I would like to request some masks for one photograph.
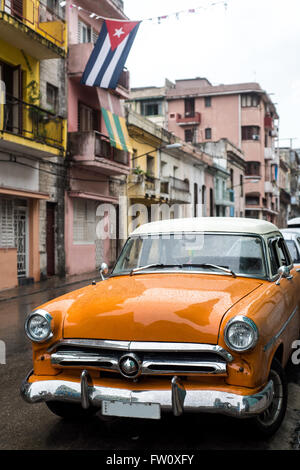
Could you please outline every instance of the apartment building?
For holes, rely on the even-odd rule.
[[[262,218],[276,223],[276,218],[279,212],[278,167],[278,157],[275,147],[275,140],[278,135],[277,122],[278,116],[275,106],[267,93],[262,89],[258,83],[246,83],[214,86],[205,78],[195,78],[197,79],[176,80],[174,87],[167,90],[166,97],[168,104],[168,129],[186,141],[194,143],[203,142],[215,142],[225,138],[242,151],[244,156],[246,165],[244,182],[245,206],[245,217]]]
[[[279,147],[279,181],[280,203],[280,214],[278,220],[278,226],[281,228],[287,227],[287,223],[289,219],[292,219],[300,216],[299,181],[300,159],[300,152],[289,147]]]
[[[205,78],[195,78],[196,79],[176,80],[173,84],[168,81],[165,86],[163,91],[155,87],[147,87],[134,89],[130,98],[131,106],[143,113],[149,109],[154,114],[147,117],[152,120],[161,119],[157,114],[163,110],[167,113],[167,129],[181,139],[194,145],[216,143],[226,139],[237,151],[238,160],[235,159],[236,172],[229,159],[225,165],[227,174],[216,170],[213,188],[210,188],[212,199],[214,196],[212,215],[234,213],[249,217],[261,218],[275,222],[279,211],[278,168],[278,157],[275,147],[278,134],[277,120],[278,116],[275,107],[268,94],[262,89],[258,83],[245,83],[229,85],[213,85]],[[224,204],[233,200],[239,202],[233,206]],[[211,178],[211,168],[205,173]],[[213,193],[220,187],[219,196]],[[237,197],[230,190],[238,191]],[[241,197],[245,202],[245,207],[242,206]],[[245,166],[240,159],[244,159]]]
[[[200,150],[180,140],[164,129],[143,116],[129,109],[127,117],[128,129],[133,150],[131,173],[128,177],[127,192],[130,210],[129,215],[129,232],[136,227],[136,223],[173,218],[200,216],[205,215],[207,210],[205,200],[203,205],[201,193],[205,187],[205,175],[204,171],[207,166],[212,165],[212,159]]]
[[[66,18],[68,23],[69,51],[67,68],[68,82],[68,173],[65,197],[65,239],[66,269],[67,275],[92,271],[104,261],[111,266],[116,256],[118,241],[108,235],[102,238],[97,237],[97,227],[99,223],[105,227],[109,225],[109,211],[101,211],[105,204],[112,205],[118,213],[119,207],[119,195],[130,167],[130,154],[129,137],[125,135],[125,145],[120,146],[112,133],[109,116],[120,122],[125,119],[122,101],[129,97],[129,72],[124,70],[114,91],[80,84],[80,80],[97,38],[103,22],[103,18],[126,19],[122,9],[123,3],[119,1],[105,0],[91,4],[89,0],[79,0],[75,6],[68,0]],[[90,14],[91,8],[94,14]]]
[[[40,207],[52,198],[40,177],[43,162],[62,162],[66,148],[66,122],[54,109],[44,106],[41,99],[41,61],[65,60],[67,51],[66,27],[63,10],[53,11],[45,1],[29,0],[19,0],[15,2],[7,0],[0,0],[0,69],[1,91],[0,114],[0,263],[2,268],[0,276],[0,290],[40,279]],[[56,174],[56,164],[52,171]]]

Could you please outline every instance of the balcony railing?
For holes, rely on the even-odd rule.
[[[0,130],[6,132],[31,140],[58,148],[63,148],[63,118],[57,116],[53,113],[9,95],[6,95],[6,103],[3,105],[4,109],[3,126]]]
[[[116,148],[109,143],[106,139],[106,137],[103,137],[101,133],[94,131],[95,139],[95,157],[106,158],[113,161],[127,166],[129,163],[129,153],[125,151]]]
[[[63,9],[57,4],[54,10],[50,9],[46,4],[46,0],[42,1],[34,0],[0,0],[0,11],[5,13],[15,18],[19,21],[43,36],[60,47],[63,47],[65,43],[65,25]]]
[[[186,113],[182,116],[181,114],[177,114],[176,116],[176,120],[177,124],[182,125],[196,125],[200,124],[201,120],[201,113],[197,112],[194,112],[190,113]]]
[[[181,180],[177,178],[173,177],[169,177],[171,188],[182,191],[187,192],[189,192],[189,182],[185,180]]]
[[[273,118],[271,116],[267,115],[264,118],[264,127],[268,129],[273,129]]]
[[[69,132],[68,136],[68,149],[73,159],[83,165],[87,165],[90,169],[95,168],[100,168],[107,173],[112,174],[129,174],[129,153],[125,151],[116,148],[111,144],[106,135],[94,130],[88,131]]]

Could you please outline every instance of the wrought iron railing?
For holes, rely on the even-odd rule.
[[[59,148],[63,148],[63,118],[32,104],[30,104],[17,98],[7,94],[4,109],[3,126],[0,130],[7,132],[35,141]]]
[[[53,9],[49,8],[45,0],[41,1],[35,0],[0,0],[0,11],[4,12],[20,21],[37,32],[41,34],[51,41],[55,42],[59,46],[63,46],[65,42],[65,32],[64,9],[59,6],[59,3],[53,3]]]

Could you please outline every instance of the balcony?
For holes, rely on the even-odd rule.
[[[112,146],[106,136],[96,131],[84,131],[80,132],[73,132],[69,133],[69,151],[73,160],[77,162],[86,169],[103,173],[109,175],[127,175],[129,172],[129,153],[118,149]]]
[[[181,114],[177,114],[176,117],[176,123],[181,126],[190,125],[188,126],[195,125],[199,125],[201,122],[201,113],[197,112],[193,112],[195,113],[185,113],[185,115],[183,117]]]
[[[220,191],[215,190],[215,204],[218,206],[234,206],[235,196],[234,190],[230,190]]]
[[[66,55],[67,40],[66,39],[66,27],[65,22],[59,14],[49,9],[43,2],[36,0],[0,0],[0,38],[12,45],[16,48],[22,50],[27,54],[39,60],[57,58],[64,58]]]
[[[274,191],[274,187],[272,182],[270,181],[265,181],[264,188],[264,192],[267,193],[271,193],[271,195]]]
[[[275,152],[273,148],[269,147],[265,147],[264,152],[264,159],[267,160],[274,160],[275,158]]]
[[[2,126],[0,130],[1,140],[1,148],[7,149],[7,151],[18,151],[24,154],[29,153],[27,154],[35,156],[58,155],[64,151],[64,118],[57,116],[53,113],[6,94],[6,104],[2,106],[4,107],[3,117]]]
[[[139,174],[135,173],[131,173],[128,177],[128,196],[131,198],[140,199],[144,200],[149,198],[158,200],[160,196],[160,180],[152,176],[147,175],[144,173]]]
[[[68,76],[78,80],[80,80],[84,71],[89,58],[94,48],[94,44],[90,42],[91,43],[85,43],[73,44],[69,46],[68,63]],[[128,70],[124,69],[121,74],[119,80],[118,84],[114,92],[119,95],[123,99],[129,99],[130,86],[129,83],[130,78]]]
[[[189,183],[187,180],[183,180],[173,177],[169,177],[164,179],[166,180],[161,184],[165,183],[165,188],[160,189],[167,189],[170,201],[170,202],[175,203],[191,203],[191,196],[189,187]]]
[[[271,116],[267,115],[264,118],[264,126],[267,130],[268,129],[272,130],[274,126],[273,123],[273,118]]]

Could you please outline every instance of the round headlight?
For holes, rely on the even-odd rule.
[[[25,330],[27,335],[32,341],[37,342],[43,342],[51,338],[53,335],[51,327],[51,322],[52,318],[50,314],[43,310],[40,309],[35,311],[26,319],[25,326]]]
[[[224,334],[224,338],[227,346],[231,349],[235,351],[240,352],[246,351],[254,347],[257,342],[258,338],[258,330],[255,324],[252,320],[247,317],[241,316],[236,316],[229,321],[226,326]]]

